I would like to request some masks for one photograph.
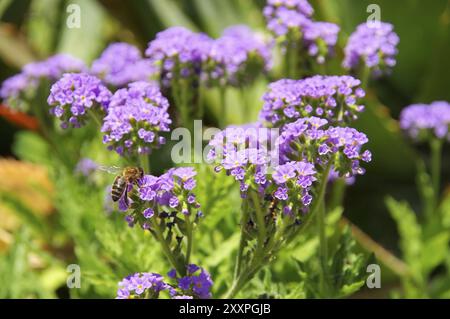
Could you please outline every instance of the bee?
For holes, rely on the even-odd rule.
[[[120,198],[124,198],[126,204],[128,205],[128,191],[130,186],[134,186],[144,175],[144,170],[140,167],[125,167],[115,178],[111,190],[111,197],[114,202],[117,202]],[[118,172],[118,167],[101,167],[100,169],[104,170],[110,173]]]

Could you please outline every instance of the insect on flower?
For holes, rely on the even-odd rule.
[[[126,167],[122,169],[118,167],[114,166],[109,167],[107,166],[100,166],[99,169],[107,172],[113,174],[117,174],[112,185],[111,192],[111,197],[114,202],[119,201],[123,196],[123,198],[127,207],[129,203],[128,194],[129,188],[138,183],[138,182],[144,175],[144,170],[140,167]]]

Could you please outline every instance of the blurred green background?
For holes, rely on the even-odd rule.
[[[414,209],[420,206],[415,183],[415,156],[422,156],[426,160],[426,149],[419,145],[411,145],[402,135],[395,120],[403,107],[415,102],[429,102],[437,100],[450,100],[450,2],[446,0],[423,1],[417,0],[309,0],[315,9],[315,19],[333,22],[341,26],[339,45],[334,63],[336,74],[342,72],[339,65],[347,38],[354,30],[357,25],[365,21],[370,13],[366,10],[368,5],[374,3],[379,5],[381,10],[381,20],[392,23],[400,38],[399,51],[396,65],[391,76],[374,81],[367,102],[376,106],[365,113],[356,125],[369,135],[371,149],[374,155],[373,163],[367,167],[367,174],[350,187],[345,198],[345,215],[381,244],[393,251],[398,252],[398,237],[395,225],[387,211],[384,199],[389,194],[395,198],[408,200]],[[217,37],[226,26],[237,24],[247,24],[256,30],[265,31],[265,25],[262,10],[265,0],[137,0],[124,1],[116,0],[0,0],[0,81],[18,72],[25,63],[44,58],[56,52],[66,52],[83,59],[88,63],[95,59],[110,42],[123,41],[135,44],[143,50],[156,33],[171,25],[182,25]],[[21,129],[0,117],[0,156],[13,158],[12,145],[15,135]],[[65,10],[69,4],[78,4],[81,9],[81,29],[68,29],[65,24],[68,14]],[[443,170],[443,186],[447,188],[450,175],[449,148],[447,144],[444,149]],[[255,116],[262,103],[260,99],[266,82],[253,90],[252,105]]]

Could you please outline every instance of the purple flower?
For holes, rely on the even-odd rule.
[[[371,69],[373,75],[379,75],[384,72],[388,72],[396,63],[395,57],[397,53],[397,46],[399,42],[399,37],[393,30],[393,25],[382,22],[376,22],[372,23],[364,23],[359,25],[354,33],[349,37],[345,51],[345,57],[343,62],[343,66],[348,69],[357,69],[361,64]]]
[[[287,124],[277,142],[280,151],[282,163],[292,161],[313,160],[315,165],[322,165],[331,162],[337,172],[343,176],[348,177],[357,174],[362,174],[363,170],[359,165],[360,159],[368,163],[371,159],[371,153],[367,150],[363,151],[362,146],[368,142],[367,136],[353,128],[347,127],[337,127],[329,126],[325,120],[314,117],[302,118],[292,123]],[[311,182],[299,179],[299,185],[307,185]]]
[[[194,211],[194,217],[201,205],[196,200],[196,196],[192,191],[195,187],[195,179],[196,171],[190,167],[181,167],[177,168],[173,168],[160,176],[146,175],[139,181],[137,192],[139,203],[137,204],[146,207],[142,213],[143,219],[138,216],[140,223],[159,214],[156,212],[166,212],[169,208],[172,213],[180,212],[185,215],[190,215],[190,212]]]
[[[288,189],[285,187],[278,187],[274,194],[274,197],[280,200],[284,201],[288,199]]]
[[[188,272],[187,276],[182,277],[178,279],[178,285],[177,289],[182,291],[177,294],[177,296],[192,296],[201,299],[207,299],[211,298],[211,292],[210,292],[213,282],[208,272],[202,268],[194,264],[190,264],[187,268]]]
[[[84,63],[80,60],[66,54],[57,54],[43,61],[29,63],[23,67],[21,73],[15,75],[5,80],[0,89],[0,98],[6,101],[9,107],[16,108],[22,111],[27,111],[29,106],[29,100],[35,93],[35,91],[43,81],[41,80],[46,80],[52,83],[61,77],[63,73],[72,72],[79,72],[87,70]]]
[[[101,78],[107,83],[117,87],[122,87],[127,85],[128,83],[138,81],[149,81],[152,76],[158,70],[152,65],[151,60],[143,59],[140,50],[132,45],[125,43],[112,43],[104,50],[99,59],[94,61],[91,68],[91,72]]]
[[[98,113],[105,112],[111,98],[111,92],[103,85],[99,79],[94,76],[82,73],[65,73],[62,78],[52,85],[47,102],[53,107],[50,111],[55,117],[59,118],[62,122],[61,126],[64,128],[69,126],[78,127],[82,126],[86,121],[88,116],[87,112],[96,109]]]
[[[154,210],[150,208],[146,208],[143,212],[143,214],[144,218],[148,219],[154,216]]]
[[[426,104],[413,104],[403,109],[400,115],[400,127],[413,139],[419,141],[429,140],[431,137],[435,137],[439,139],[446,139],[450,142],[450,135],[449,131],[450,123],[450,103],[443,101],[435,101],[428,105]]]
[[[316,58],[316,60],[319,64],[323,64],[325,62],[325,58],[331,54],[332,54],[338,38],[338,34],[340,29],[338,25],[332,23],[326,22],[312,22],[307,24],[304,30],[304,44],[309,55]]]
[[[173,175],[178,177],[184,182],[185,182],[191,179],[197,174],[194,168],[192,167],[180,167],[173,170]]]
[[[263,12],[267,22],[267,27],[276,38],[282,41],[287,41],[284,39],[299,37],[301,33],[307,25],[311,23],[310,17],[313,13],[313,7],[305,0],[268,0]]]
[[[357,114],[363,111],[364,107],[358,103],[359,98],[364,96],[364,92],[360,87],[361,81],[350,76],[322,76],[318,75],[300,80],[294,80],[284,79],[271,83],[263,97],[264,104],[260,116],[261,120],[268,123],[273,126],[280,127],[287,123],[292,122],[299,118],[311,116],[311,113],[315,113],[333,123],[339,123],[348,122],[357,119]],[[284,112],[287,108],[288,112]]]
[[[261,73],[269,71],[271,67],[271,58],[270,47],[247,26],[240,25],[230,27],[225,30],[220,38],[211,42],[210,50],[208,52],[207,61],[204,63],[202,76],[209,86],[218,85],[222,86],[228,84],[234,86],[241,86],[250,82]]]
[[[185,277],[181,277],[183,278],[178,279],[178,287],[182,290],[186,290],[186,291],[190,289],[192,281],[191,277],[187,276]]]
[[[171,269],[168,273],[168,275],[167,273],[168,277],[173,279],[176,278],[177,274],[175,269]]]
[[[283,184],[287,182],[287,181],[296,177],[296,173],[295,162],[290,162],[283,165],[280,165],[275,168],[272,177],[277,184]]]
[[[145,298],[144,296],[151,298],[158,298],[160,292],[165,290],[169,290],[170,286],[164,282],[164,278],[160,275],[156,273],[136,273],[126,277],[118,284],[119,288],[117,292],[117,299]]]
[[[171,27],[157,34],[156,38],[149,43],[145,54],[150,60],[153,65],[158,68],[163,86],[167,87],[171,86],[172,81],[181,78],[186,78],[200,75],[201,66],[207,55],[212,40],[204,34],[199,33],[195,33],[183,27]]]
[[[114,150],[121,155],[144,154],[150,153],[153,148],[158,148],[163,140],[158,137],[161,132],[167,132],[171,123],[168,112],[169,102],[161,93],[158,87],[152,84],[145,82],[134,82],[129,84],[128,88],[120,89],[112,96],[108,111],[103,123],[101,131],[105,133],[103,140],[104,144],[109,144],[109,148]]]

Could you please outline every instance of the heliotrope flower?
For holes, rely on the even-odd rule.
[[[305,0],[268,0],[263,12],[267,22],[267,27],[274,35],[277,40],[285,43],[290,40],[294,40],[295,41],[300,39],[304,28],[311,22],[310,18],[313,13],[313,7]]]
[[[364,174],[364,170],[360,165],[360,161],[371,162],[371,153],[367,150],[363,150],[363,145],[368,142],[367,136],[353,128],[347,127],[338,127],[328,126],[328,120],[315,117],[302,118],[292,123],[287,124],[278,141],[279,149],[281,157],[281,162],[289,162],[293,161],[306,160],[312,163],[317,167],[323,167],[330,164],[340,176],[349,177],[359,174]]]
[[[176,287],[173,291],[172,299],[190,299],[193,297],[197,299],[207,299],[212,298],[211,289],[213,282],[209,273],[204,269],[194,264],[189,264],[187,267],[187,275],[183,277],[178,277],[176,272],[173,268],[169,273],[171,274],[170,277],[176,279],[177,283]]]
[[[316,171],[313,165],[305,160],[301,160],[294,162],[279,164],[278,149],[274,147],[277,139],[273,137],[270,129],[261,129],[257,132],[251,127],[230,127],[215,135],[209,144],[211,148],[207,158],[216,162],[216,171],[225,170],[227,174],[233,176],[240,186],[241,196],[246,199],[249,191],[256,192],[262,201],[271,198],[275,199],[273,207],[289,215],[306,210],[312,199],[310,192],[313,183],[316,179]]]
[[[141,53],[138,48],[130,44],[124,43],[113,43],[106,48],[98,59],[94,61],[91,68],[91,72],[102,79],[106,83],[118,87],[122,87],[131,82],[140,81],[149,81],[157,70],[149,59],[143,59]]]
[[[376,76],[389,71],[396,63],[395,57],[397,53],[397,46],[399,42],[399,37],[393,30],[393,25],[388,23],[381,22],[377,22],[372,24],[366,23],[360,24],[354,33],[349,37],[345,50],[345,57],[343,62],[343,66],[348,69],[356,69],[360,66],[368,67],[372,72]]]
[[[180,167],[170,169],[164,174],[158,177],[150,175],[145,175],[139,187],[139,196],[142,201],[146,202],[146,206],[150,207],[150,211],[144,210],[143,215],[147,218],[152,217],[154,211],[164,211],[165,208],[187,215],[191,215],[194,210],[198,210],[200,207],[193,192],[196,185],[195,177],[197,173],[192,167]]]
[[[118,284],[119,288],[117,294],[116,299],[154,299],[158,298],[161,291],[173,289],[169,285],[164,282],[164,277],[156,273],[136,273],[126,277]]]
[[[102,83],[99,79],[91,75],[83,73],[65,73],[62,78],[52,85],[47,102],[52,106],[50,113],[62,121],[61,127],[66,128],[70,125],[73,127],[80,127],[85,123],[88,116],[87,112],[96,110],[98,114],[105,112],[111,97],[111,93]]]
[[[150,42],[145,52],[145,54],[150,60],[155,67],[159,70],[161,83],[165,87],[170,87],[173,80],[190,78],[200,76],[201,66],[205,60],[209,51],[210,44],[212,40],[204,34],[200,33],[195,33],[183,27],[171,27],[157,34],[155,39]]]
[[[60,78],[63,73],[72,72],[80,72],[86,70],[84,63],[78,59],[66,54],[57,54],[42,61],[29,63],[23,67],[21,73],[15,75],[5,80],[0,89],[0,98],[6,101],[8,106],[18,109],[22,111],[27,111],[28,104],[29,100],[33,98],[35,91],[43,80],[48,80],[50,84]]]
[[[400,127],[413,139],[419,141],[425,141],[433,137],[440,139],[446,139],[450,142],[450,135],[449,131],[450,125],[450,103],[443,101],[435,101],[428,105],[426,104],[413,104],[403,109],[400,115]]]
[[[338,25],[332,23],[326,22],[311,22],[305,27],[304,32],[304,43],[307,52],[310,56],[314,57],[319,64],[323,64],[327,56],[333,54],[336,43],[338,38],[338,34],[340,29]]]
[[[115,151],[121,155],[146,154],[150,153],[153,148],[158,148],[160,145],[166,143],[164,137],[160,136],[161,132],[167,132],[171,123],[168,112],[169,102],[161,93],[158,87],[153,84],[146,82],[134,82],[129,84],[128,88],[119,89],[112,97],[101,130],[105,134],[103,138],[103,143],[108,144],[108,148]]]
[[[57,80],[63,73],[86,71],[86,66],[82,61],[67,54],[57,54],[43,61],[35,62],[25,65],[22,72],[26,75],[31,78],[46,78],[53,81]]]
[[[241,25],[226,28],[221,37],[211,42],[210,48],[207,61],[204,63],[202,76],[204,81],[210,86],[215,85],[226,85],[241,86],[251,82],[254,78],[260,74],[268,71],[271,67],[271,56],[270,49],[263,39],[254,33],[247,26]]]
[[[195,177],[197,173],[192,167],[178,167],[169,170],[160,176],[146,175],[138,182],[137,188],[134,194],[131,188],[128,194],[131,195],[131,204],[120,207],[123,212],[132,209],[126,217],[126,220],[130,226],[134,226],[137,222],[144,229],[151,229],[151,218],[167,218],[174,219],[172,223],[167,222],[166,224],[169,228],[173,226],[178,222],[181,216],[191,219],[195,222],[202,216],[200,209],[200,205],[197,200],[194,190],[196,183]]]
[[[283,79],[270,84],[267,91],[263,96],[264,103],[260,115],[260,119],[272,126],[276,127],[280,127],[286,123],[292,122],[299,118],[311,116],[317,116],[325,118],[334,123],[342,123],[351,121],[356,119],[358,113],[364,111],[364,106],[360,104],[359,99],[365,95],[364,90],[360,87],[361,81],[350,76],[322,76],[318,75],[300,80]]]

